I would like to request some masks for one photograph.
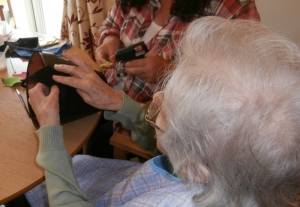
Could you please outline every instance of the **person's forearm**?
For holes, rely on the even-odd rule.
[[[131,130],[131,139],[139,144],[143,148],[147,150],[154,151],[156,148],[156,141],[154,137],[155,133],[154,129],[144,118],[146,113],[148,109],[148,105],[139,103],[133,100],[123,92],[123,101],[121,109],[117,112],[113,111],[104,111],[104,117],[105,119],[114,121],[119,122],[126,128]]]
[[[68,151],[67,150],[64,143],[62,128],[61,126],[42,126],[37,132],[40,142],[39,147],[39,151],[36,160],[39,165],[44,168],[49,201],[50,206],[93,206],[88,200],[86,195],[80,188],[73,172],[72,165],[72,161]]]

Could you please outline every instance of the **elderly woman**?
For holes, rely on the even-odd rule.
[[[296,45],[282,38],[255,22],[246,20],[227,20],[217,17],[208,17],[194,21],[188,28],[181,43],[176,60],[176,69],[169,77],[163,90],[155,95],[145,119],[155,128],[159,149],[165,154],[156,157],[143,164],[126,161],[106,159],[77,154],[72,160],[65,147],[59,119],[58,88],[53,86],[49,94],[46,87],[40,84],[30,91],[30,103],[35,111],[41,127],[37,132],[40,142],[40,149],[37,156],[37,163],[45,169],[46,187],[42,184],[25,195],[32,206],[109,206],[212,206],[216,207],[233,206],[239,207],[296,205],[293,199],[300,189],[300,152],[299,148],[300,138],[300,50]],[[77,63],[78,67],[61,65],[55,66],[56,70],[72,74],[73,77],[53,77],[55,81],[76,87],[79,93],[92,105],[110,110],[119,110],[122,105],[122,93],[108,87],[117,104],[111,104],[103,92],[106,86],[78,55],[69,55],[68,58]],[[86,89],[92,86],[86,83],[86,78],[92,78],[100,86],[92,91]],[[102,96],[102,101],[93,94],[96,89]]]
[[[137,59],[125,62],[118,62],[116,67],[111,67],[105,74],[109,84],[114,88],[118,90],[123,90],[131,98],[135,101],[142,103],[150,102],[156,89],[160,87],[157,80],[164,78],[165,71],[173,60],[179,40],[183,32],[192,20],[209,15],[213,15],[220,16],[227,19],[252,19],[259,20],[259,15],[254,0],[166,0],[116,0],[106,19],[100,26],[99,31],[98,47],[95,53],[96,58],[103,60],[109,60],[114,62],[114,59],[110,59],[118,49],[143,41],[147,46],[149,52],[145,54],[145,58]],[[113,120],[101,119],[95,131],[89,139],[86,150],[87,154],[95,156],[111,158],[113,153],[111,144],[109,146],[109,139],[114,132],[118,132],[129,136],[132,132],[118,122],[111,123]],[[139,137],[139,144],[146,146],[147,151],[153,149],[153,145],[147,146],[147,142]],[[137,137],[131,136],[134,141]],[[155,148],[152,152],[156,154]]]

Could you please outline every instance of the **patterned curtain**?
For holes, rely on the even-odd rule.
[[[94,52],[97,46],[98,33],[98,29],[103,20],[106,18],[107,12],[114,0],[64,0],[63,16],[61,28],[61,39],[65,40],[70,41],[76,46],[87,53],[95,61]]]

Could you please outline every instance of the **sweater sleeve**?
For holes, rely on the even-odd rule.
[[[140,146],[146,150],[150,150],[155,155],[159,154],[156,147],[155,131],[153,127],[146,121],[144,117],[147,112],[149,105],[139,103],[131,99],[128,95],[123,92],[123,102],[122,106],[120,110],[116,112],[112,111],[104,111],[104,117],[105,119],[114,121],[119,122],[126,128],[131,130],[131,139],[135,142],[137,142]]]
[[[47,190],[48,194],[49,202],[50,206],[79,206],[83,207],[88,206],[93,206],[88,200],[86,195],[80,188],[75,177],[72,167],[72,162],[71,157],[67,149],[66,149],[63,137],[63,131],[61,126],[43,126],[36,132],[39,138],[39,149],[38,154],[36,158],[37,163],[44,169],[45,173]]]

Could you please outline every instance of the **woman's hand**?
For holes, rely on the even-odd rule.
[[[31,106],[34,111],[40,126],[49,125],[60,125],[59,106],[59,90],[57,86],[52,86],[50,92],[48,87],[40,83],[38,83],[35,87],[29,90],[29,102]]]
[[[145,58],[129,61],[125,64],[125,68],[124,72],[135,76],[140,79],[144,82],[155,83],[157,82],[163,77],[165,69],[170,65],[170,61],[166,60],[158,55],[152,52],[148,52],[147,54],[146,52]]]
[[[115,52],[120,48],[120,40],[117,36],[113,35],[108,35],[110,36],[105,37],[102,44],[96,49],[95,54],[96,60],[100,60],[102,59],[110,62],[115,63],[115,59],[110,57],[114,57]]]
[[[110,110],[117,111],[121,108],[123,100],[123,96],[122,92],[113,89],[107,84],[99,77],[88,63],[80,56],[77,53],[73,54],[63,53],[63,56],[77,65],[79,67],[67,65],[55,65],[54,68],[58,71],[60,71],[71,75],[71,77],[60,76],[54,75],[53,79],[57,82],[76,88],[77,92],[83,99],[86,103],[96,108],[104,110]]]

